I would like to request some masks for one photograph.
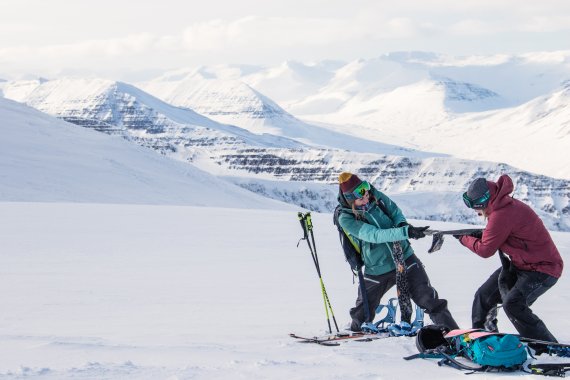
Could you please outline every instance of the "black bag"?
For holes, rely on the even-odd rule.
[[[354,274],[360,271],[364,263],[361,254],[361,250],[359,244],[350,237],[339,224],[339,218],[342,211],[342,206],[338,204],[334,211],[333,218],[333,222],[336,227],[339,233],[339,237],[346,261],[348,262]]]

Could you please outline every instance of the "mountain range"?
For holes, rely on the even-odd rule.
[[[345,169],[358,173],[395,198],[410,218],[480,223],[476,216],[462,205],[460,194],[472,179],[482,175],[495,180],[500,174],[509,173],[516,182],[515,195],[533,206],[551,229],[570,230],[570,189],[563,158],[568,147],[568,84],[563,80],[568,61],[565,54],[557,65],[550,56],[541,67],[536,57],[521,59],[495,57],[448,60],[436,55],[412,53],[387,55],[373,60],[360,60],[345,64],[333,61],[310,65],[289,62],[275,68],[248,66],[222,66],[176,71],[135,86],[110,80],[77,78],[5,82],[0,84],[3,95],[75,124],[122,137],[266,196],[320,211],[330,211],[336,202],[336,175]],[[504,72],[507,66],[530,82],[522,73],[547,72],[539,88],[519,83],[518,87],[527,91],[516,96],[500,84],[493,86],[486,75],[474,81],[476,66],[483,72]],[[533,91],[552,91],[529,99]],[[272,100],[271,87],[277,97],[283,97],[281,101]],[[501,162],[520,162],[517,168]],[[557,172],[559,179],[543,175]],[[279,89],[280,81],[290,84]],[[297,90],[297,101],[291,100]]]
[[[290,113],[310,124],[322,126],[334,131],[412,149],[443,153],[467,159],[503,162],[525,170],[554,177],[570,179],[570,167],[560,159],[570,147],[567,88],[570,80],[570,51],[510,55],[452,57],[432,53],[414,52],[391,53],[372,59],[360,59],[349,63],[329,62],[307,64],[291,61],[275,67],[264,67],[216,66],[176,72],[178,77],[166,74],[140,86],[160,98],[168,100],[170,93],[161,89],[160,83],[184,82],[182,77],[195,77],[197,72],[209,81],[239,80],[270,98]],[[242,120],[225,118],[225,122],[248,128]]]

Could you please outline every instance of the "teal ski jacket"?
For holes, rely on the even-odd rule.
[[[401,227],[395,227],[406,220],[398,206],[386,195],[372,187],[370,191],[378,202],[382,202],[388,214],[383,211],[376,202],[370,204],[370,208],[366,211],[357,210],[363,218],[357,219],[342,195],[339,193],[339,203],[342,207],[342,211],[339,216],[339,224],[354,242],[359,245],[365,268],[365,273],[371,275],[379,275],[395,270],[395,266],[392,255],[393,242],[400,240],[405,260],[414,253],[408,240],[408,225]]]

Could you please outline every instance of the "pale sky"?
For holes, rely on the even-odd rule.
[[[347,61],[378,56],[388,52],[417,50],[456,55],[516,54],[539,51],[570,50],[570,0],[523,1],[519,0],[349,0],[154,0],[0,0],[0,79],[16,79],[28,74],[52,77],[63,75],[90,75],[130,81],[146,79],[167,70],[213,64],[246,64],[273,65],[288,60],[307,62],[331,59]]]

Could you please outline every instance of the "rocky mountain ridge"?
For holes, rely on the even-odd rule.
[[[43,83],[20,100],[38,109],[82,126],[96,129],[105,133],[118,135],[178,160],[189,162],[206,171],[224,177],[241,186],[272,198],[288,201],[313,210],[329,212],[335,204],[337,175],[342,171],[352,171],[369,180],[379,189],[395,197],[410,218],[433,219],[476,223],[480,222],[472,211],[463,206],[460,195],[472,179],[481,176],[496,179],[500,174],[509,173],[515,181],[517,188],[515,195],[536,208],[549,228],[560,230],[570,230],[570,183],[566,181],[528,173],[503,164],[465,160],[434,154],[415,155],[402,150],[398,156],[391,147],[371,153],[319,147],[309,141],[305,144],[284,137],[267,134],[257,135],[237,127],[220,124],[190,110],[171,106],[132,86],[115,82],[80,82],[72,84],[56,81]],[[76,94],[69,90],[70,85],[83,89]],[[319,134],[315,131],[310,138],[319,139]]]

